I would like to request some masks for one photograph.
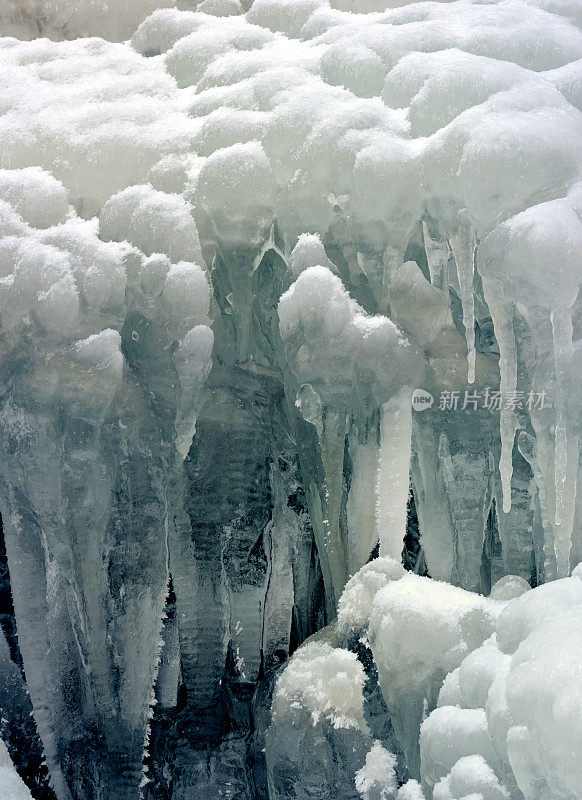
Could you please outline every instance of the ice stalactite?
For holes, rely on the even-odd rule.
[[[467,589],[479,591],[481,583],[480,568],[481,570],[480,555],[482,553],[485,529],[491,497],[488,452],[479,449],[478,437],[474,437],[470,455],[461,448],[458,434],[452,442],[452,430],[448,434],[442,431],[439,442],[439,459],[442,465],[442,474],[455,535],[455,582]],[[466,427],[465,434],[470,442],[470,435]]]
[[[498,470],[494,468],[492,472],[492,479],[495,503],[495,519],[501,550],[501,556],[505,574],[518,575],[527,580],[533,580],[536,584],[544,572],[543,556],[542,563],[537,563],[540,556],[540,546],[543,540],[543,527],[536,512],[536,498],[532,494],[532,469],[528,460],[520,458],[523,431],[519,434],[514,460],[512,483],[512,506],[509,512],[503,512],[501,504],[502,495]]]
[[[513,326],[513,313],[512,304],[504,299],[500,286],[490,279],[483,277],[484,291],[493,322],[496,338],[500,352],[499,363],[501,400],[500,419],[501,452],[499,464],[499,470],[501,478],[503,511],[507,513],[511,510],[511,483],[513,468],[513,450],[515,434],[518,426],[513,408],[502,400],[515,394],[517,387],[517,351]]]
[[[323,413],[320,441],[321,457],[324,475],[322,506],[323,548],[329,561],[332,584],[335,590],[336,604],[348,578],[345,545],[340,526],[341,507],[342,503],[345,444],[347,428],[345,415],[326,408]]]
[[[143,742],[155,669],[166,561],[164,535],[165,493],[159,482],[161,464],[150,461],[139,469],[143,444],[132,437],[124,441],[134,467],[131,477],[124,468],[109,464],[100,428],[111,444],[127,425],[127,415],[122,411],[117,425],[101,418],[119,387],[115,382],[106,396],[106,371],[121,374],[121,365],[115,366],[115,356],[122,360],[114,339],[112,352],[103,342],[83,341],[82,359],[48,365],[58,386],[72,366],[81,391],[65,390],[71,403],[63,432],[49,426],[30,440],[28,460],[42,465],[39,446],[60,465],[51,484],[42,489],[14,482],[18,473],[9,457],[5,462],[11,473],[5,475],[20,496],[21,523],[7,529],[8,557],[17,558],[13,534],[23,541],[22,526],[37,531],[44,554],[42,569],[47,579],[37,582],[40,592],[45,584],[47,611],[45,636],[29,647],[23,637],[22,649],[37,721],[57,790],[66,795],[65,785],[57,783],[64,767],[70,772],[69,780],[94,770],[111,796],[133,796],[141,779]],[[58,721],[45,718],[46,689],[38,696],[34,688],[35,650],[49,639],[54,662],[50,669],[57,694],[72,680],[79,682],[83,705],[70,707],[64,698],[55,697],[50,714],[58,713]],[[74,741],[88,736],[95,723],[101,727],[108,755],[89,764],[75,764]],[[148,591],[142,591],[130,570],[136,565],[128,550],[133,543],[136,550],[149,541]],[[16,611],[25,619],[30,598],[15,591]],[[143,498],[143,513],[128,512],[128,496]],[[62,541],[62,525],[75,532],[71,547]],[[63,495],[73,493],[78,502],[67,508]],[[118,686],[111,683],[112,663],[119,672]],[[53,725],[58,738],[53,756],[50,746]],[[37,422],[51,417],[49,393],[46,415],[38,413]],[[118,500],[111,515],[110,498],[115,488]],[[116,529],[124,531],[124,543],[116,539]],[[91,382],[91,373],[98,377],[99,385]]]
[[[554,433],[554,449],[555,507],[554,518],[556,534],[555,547],[558,577],[566,577],[569,573],[577,485],[578,460],[579,456],[577,436],[572,433],[568,410],[570,395],[572,351],[572,316],[570,307],[555,308],[551,313],[556,389],[556,415]]]
[[[340,524],[344,462],[348,412],[354,417],[357,426],[370,425],[380,409],[380,434],[376,478],[376,533],[389,536],[381,547],[401,552],[405,532],[409,477],[411,425],[411,389],[405,386],[400,367],[406,360],[410,372],[409,379],[420,372],[413,350],[394,324],[384,316],[370,316],[349,296],[340,279],[324,266],[314,266],[302,272],[279,302],[280,330],[290,368],[300,386],[297,401],[305,418],[317,427],[324,481],[312,498],[310,510],[315,529],[322,527],[323,563],[327,562],[333,588],[334,608],[348,577],[346,537]],[[378,521],[378,516],[391,524],[389,535]]]
[[[563,578],[512,603],[527,587],[565,574],[582,557],[579,435],[582,127],[576,87],[582,44],[573,9],[531,0],[403,4],[378,0],[208,0],[155,10],[127,42],[82,37],[83,33],[125,38],[157,0],[113,4],[60,0],[40,19],[41,0],[27,0],[21,24],[0,10],[2,33],[41,34],[72,41],[2,39],[0,143],[6,168],[0,172],[0,494],[21,650],[32,706],[59,800],[135,800],[140,790],[144,737],[153,784],[141,785],[143,796],[273,798],[391,795],[389,800],[458,799],[468,794],[557,799],[582,792],[571,749],[579,740],[574,717],[579,577]],[[403,538],[412,548],[435,581],[403,572]],[[530,675],[536,701],[521,696],[520,672]],[[528,407],[529,391],[547,395],[547,406]],[[420,389],[427,405],[410,407],[411,390]],[[410,476],[418,519],[407,505]],[[154,688],[158,701],[147,743]],[[557,649],[564,669],[552,679]],[[165,596],[171,574],[175,604]]]
[[[519,309],[530,331],[535,350],[535,368],[526,365],[525,372],[532,384],[528,391],[526,405],[537,440],[538,465],[544,476],[548,521],[554,532],[558,576],[568,575],[576,492],[578,460],[577,438],[572,433],[572,401],[570,389],[573,348],[572,312],[582,280],[578,260],[573,256],[582,245],[582,227],[575,211],[575,193],[566,197],[533,206],[498,226],[486,237],[482,256],[485,294],[488,299],[501,351],[500,365],[503,391],[516,398],[518,356],[508,311],[499,313],[503,304],[497,301],[500,295]],[[514,410],[504,413],[502,408],[501,423],[503,464],[503,444],[513,439],[517,423]],[[554,414],[535,402],[536,395],[543,397],[549,389]],[[545,280],[545,271],[550,260],[554,265],[550,280]],[[507,375],[506,354],[510,352],[510,381]],[[507,465],[511,464],[508,444],[505,450]],[[539,381],[543,388],[533,386],[533,380]]]
[[[379,552],[381,556],[390,556],[397,559],[401,557],[404,537],[406,530],[407,510],[410,482],[410,466],[412,423],[412,388],[406,387],[381,406],[380,443],[376,484],[376,523],[379,542]]]
[[[548,532],[551,531],[551,541],[546,549],[546,561],[549,557],[550,571],[548,578],[552,573],[554,564],[557,577],[564,577],[569,571],[569,557],[575,509],[576,487],[574,482],[576,479],[579,453],[578,448],[578,436],[568,435],[566,457],[569,464],[565,486],[565,512],[560,525],[555,522],[556,492],[554,465],[555,451],[555,442],[548,428],[546,419],[542,421],[532,414],[532,424],[535,432],[538,473],[541,479],[540,506],[544,515],[544,526]],[[548,557],[548,546],[552,555]]]
[[[50,228],[36,228],[34,215],[15,239],[1,241],[14,252],[13,280],[3,288],[29,307],[29,316],[2,319],[13,344],[35,331],[46,333],[45,347],[28,350],[18,370],[11,370],[2,414],[5,497],[14,497],[11,512],[4,508],[8,557],[15,562],[15,607],[24,624],[21,647],[37,724],[57,793],[65,797],[100,788],[108,798],[138,797],[142,775],[142,759],[149,718],[168,575],[167,490],[179,451],[193,433],[200,391],[209,367],[212,333],[208,327],[209,288],[202,271],[192,263],[171,264],[167,256],[148,258],[134,247],[98,240],[96,222],[86,223],[69,213],[67,221],[49,220]],[[120,238],[110,215],[115,205],[138,206],[131,235],[146,247],[143,220],[150,209],[151,190],[141,190],[111,201],[102,221],[109,239]],[[40,172],[12,198],[23,209],[31,190],[53,193],[60,185]],[[35,594],[21,591],[28,579],[18,573],[24,544],[36,562]],[[51,655],[47,662],[53,692],[48,706],[42,668],[36,668],[48,641]],[[74,703],[66,696],[72,684],[79,686]],[[165,196],[154,195],[158,213]],[[37,623],[26,624],[32,606]],[[30,270],[35,261],[42,260],[44,269]],[[27,641],[27,630],[33,631],[38,639]],[[88,759],[81,752],[84,745],[93,755]],[[35,397],[32,409],[26,402],[28,396]]]
[[[432,420],[426,420],[426,412],[421,416],[417,416],[414,421],[414,448],[416,456],[412,463],[412,480],[418,517],[422,536],[422,544],[429,572],[437,580],[451,580],[455,566],[454,547],[455,533],[447,498],[446,480],[439,452],[439,443],[436,439]]]
[[[352,467],[350,487],[346,507],[348,531],[347,557],[348,561],[348,572],[350,576],[366,563],[376,544],[378,533],[375,516],[376,501],[375,497],[376,479],[378,467],[378,448],[375,425],[365,425],[364,442],[359,442],[359,431],[352,431],[349,441],[349,448]]]
[[[540,552],[538,549],[538,556],[541,556],[540,573],[546,581],[552,580],[557,577],[553,527],[550,523],[550,519],[548,507],[548,500],[545,479],[540,469],[538,459],[538,440],[534,437],[525,431],[521,431],[518,438],[518,447],[521,454],[530,466],[533,474],[537,493],[533,498],[533,503],[539,505],[540,521],[543,531],[543,546]]]
[[[475,380],[475,361],[476,357],[475,344],[475,319],[473,285],[475,252],[476,246],[474,229],[470,221],[461,219],[457,230],[448,237],[450,242],[456,265],[463,313],[463,322],[465,329],[465,335],[467,347],[467,369],[468,383],[473,384]]]
[[[170,583],[165,615],[163,623],[159,666],[155,684],[156,701],[160,708],[167,709],[175,708],[177,704],[181,670],[180,657],[179,630],[176,615],[175,597],[171,583]]]

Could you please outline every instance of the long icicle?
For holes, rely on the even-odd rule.
[[[380,450],[376,490],[376,520],[379,542],[379,552],[381,556],[391,556],[400,561],[402,554],[403,542],[406,531],[408,497],[409,493],[412,421],[411,388],[406,386],[401,392],[382,405],[381,412]]]
[[[472,225],[463,219],[454,235],[449,238],[456,264],[463,315],[463,321],[467,346],[468,374],[468,381],[471,385],[475,380],[475,362],[476,358],[475,343],[475,325],[473,288],[474,268],[475,236]]]
[[[485,296],[493,322],[495,334],[500,350],[499,366],[500,370],[500,387],[503,400],[515,392],[517,385],[517,351],[513,327],[512,304],[505,300],[497,281],[483,277],[483,287]],[[507,513],[511,510],[511,482],[513,471],[512,452],[517,425],[514,411],[503,401],[500,411],[501,454],[499,467],[502,485],[503,511]]]
[[[554,436],[554,464],[555,500],[554,523],[560,530],[556,532],[555,545],[558,577],[568,576],[573,523],[573,514],[568,512],[575,501],[578,454],[577,442],[568,438],[568,403],[570,391],[570,373],[573,348],[573,327],[570,307],[558,307],[551,312],[556,388],[556,416]],[[567,497],[568,506],[564,503]]]

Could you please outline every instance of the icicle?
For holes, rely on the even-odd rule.
[[[381,556],[391,556],[399,560],[402,554],[403,542],[406,529],[411,451],[412,414],[411,395],[411,388],[405,387],[401,392],[382,405],[381,411],[380,450],[376,489],[376,520]]]
[[[463,312],[463,320],[467,345],[468,373],[468,381],[471,385],[475,380],[475,324],[473,286],[474,268],[475,235],[472,225],[468,221],[462,220],[455,234],[449,238],[455,259],[460,290],[460,296]]]
[[[381,270],[381,293],[378,308],[380,312],[389,315],[389,293],[391,281],[393,276],[402,265],[404,260],[404,251],[388,245],[382,256],[382,264],[377,265]],[[369,255],[365,261],[368,265],[364,271],[373,289],[375,289],[374,283],[370,279],[370,265],[375,262]]]
[[[412,469],[412,480],[415,491],[415,500],[422,540],[423,549],[430,575],[435,579],[450,581],[453,569],[454,549],[454,532],[449,509],[447,493],[443,481],[439,452],[440,448],[433,420],[425,420],[425,413],[414,416],[414,451],[417,457]]]
[[[537,497],[544,536],[543,553],[543,574],[546,581],[556,579],[556,570],[554,560],[555,553],[553,529],[549,522],[545,479],[539,467],[537,439],[526,432],[520,431],[517,442],[519,451],[530,466],[534,477],[534,482],[537,488]]]
[[[567,577],[570,573],[570,553],[572,546],[577,488],[577,477],[579,454],[579,445],[577,436],[568,433],[565,437],[565,449],[563,455],[563,464],[564,474],[562,486],[562,511],[559,524],[556,524],[554,545],[558,578]],[[556,497],[556,512],[558,504],[558,497]]]
[[[501,394],[504,399],[517,389],[517,352],[513,327],[512,305],[503,298],[502,293],[496,281],[483,277],[483,285],[485,297],[491,314],[496,338],[500,349],[500,357],[499,361]],[[512,456],[515,433],[517,429],[517,425],[514,412],[503,401],[500,412],[501,454],[499,467],[502,485],[503,511],[507,514],[511,509],[511,482],[513,470]]]
[[[345,415],[326,409],[323,416],[323,427],[320,439],[321,455],[325,476],[323,506],[324,517],[322,521],[324,534],[324,542],[333,582],[333,590],[337,601],[340,597],[347,580],[347,569],[344,543],[341,536],[340,523],[346,426]]]
[[[375,482],[378,460],[378,448],[376,440],[360,443],[355,435],[350,439],[350,452],[352,460],[352,475],[349,496],[347,502],[348,539],[347,546],[348,572],[350,576],[366,563],[371,552],[376,542],[377,531],[374,515],[374,500]]]
[[[556,489],[555,522],[557,526],[561,524],[563,512],[564,490],[567,468],[567,408],[570,386],[570,366],[572,354],[572,339],[573,329],[570,307],[561,307],[554,310],[551,315],[554,355],[554,364],[556,383],[556,404],[555,445],[555,483]]]

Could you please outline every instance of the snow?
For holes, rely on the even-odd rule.
[[[180,196],[153,190],[150,186],[144,185],[129,188],[111,197],[103,207],[99,216],[101,236],[106,240],[115,241],[128,240],[148,256],[154,253],[165,253],[173,262],[192,261],[202,264],[203,260],[197,230],[188,205]]]
[[[460,759],[476,754],[481,755],[488,764],[494,764],[498,761],[488,729],[486,715],[483,709],[470,709],[442,706],[433,711],[421,726],[420,745],[423,784],[431,789],[451,771]]]
[[[413,777],[419,777],[418,729],[423,717],[424,704],[428,703],[429,710],[435,707],[440,686],[446,675],[460,665],[465,655],[477,647],[493,633],[495,618],[500,609],[496,605],[477,595],[452,586],[408,573],[399,580],[391,582],[378,591],[372,604],[369,627],[370,644],[378,670],[379,683],[387,703],[392,710],[392,720],[396,733],[405,752]]]
[[[507,576],[503,584],[515,587],[503,601],[491,600],[427,579],[408,574],[399,577],[388,569],[394,563],[382,558],[364,567],[349,583],[340,602],[339,631],[345,638],[366,630],[365,615],[370,615],[369,636],[380,683],[400,745],[404,748],[409,766],[414,764],[414,739],[420,741],[420,774],[424,791],[437,800],[459,800],[475,796],[496,800],[505,800],[519,790],[527,800],[539,799],[541,790],[550,798],[576,797],[580,791],[578,760],[570,755],[580,751],[578,716],[580,701],[579,649],[580,579],[577,575],[524,592],[516,576]],[[387,757],[379,742],[370,752],[358,778],[361,790],[382,792],[375,771]],[[435,709],[434,688],[440,689]],[[415,707],[421,712],[415,719]]]
[[[451,769],[450,773],[435,786],[433,796],[434,800],[461,800],[472,796],[481,797],[485,800],[507,800],[509,795],[506,789],[500,785],[496,775],[482,756],[474,755],[460,758]]]
[[[34,227],[41,228],[47,228],[64,222],[67,217],[69,210],[67,194],[65,188],[51,175],[38,167],[31,167],[17,172],[6,170],[0,170],[0,198],[9,203],[25,222]]]
[[[345,406],[349,389],[345,384],[351,379],[358,387],[357,393],[363,402],[367,402],[371,410],[378,407],[401,389],[405,365],[414,364],[414,354],[411,347],[390,319],[381,315],[369,316],[348,294],[340,279],[328,267],[317,265],[304,270],[288,290],[280,298],[278,310],[281,334],[284,342],[289,342],[289,360],[301,384],[308,383],[323,396],[326,403],[338,407]],[[414,379],[414,373],[406,378]]]
[[[377,592],[390,581],[399,580],[405,573],[404,569],[399,562],[389,557],[383,557],[374,559],[364,566],[348,581],[341,597],[338,609],[338,626],[345,635],[352,633],[359,633],[367,629],[373,602]]]

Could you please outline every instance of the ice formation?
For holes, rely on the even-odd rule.
[[[7,755],[42,800],[234,798],[245,800],[578,800],[582,797],[582,641],[582,468],[580,442],[582,367],[582,14],[577,0],[453,0],[449,2],[390,0],[6,0],[0,11],[0,497],[4,637],[0,646],[0,769],[23,795]]]
[[[10,758],[10,756],[3,741],[0,738],[0,781],[2,786],[3,796],[6,800],[32,800],[32,795],[18,774]]]

